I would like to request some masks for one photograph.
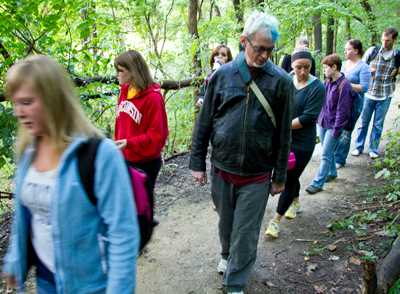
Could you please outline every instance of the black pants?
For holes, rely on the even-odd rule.
[[[313,151],[304,151],[300,150],[292,149],[295,155],[296,159],[296,165],[294,169],[287,172],[287,178],[285,186],[285,190],[281,194],[279,200],[277,210],[277,214],[284,215],[292,203],[295,198],[299,197],[300,187],[300,183],[299,179],[305,168],[309,162],[312,156]]]
[[[137,168],[145,172],[148,177],[148,181],[147,181],[149,192],[150,190],[150,203],[152,208],[154,209],[154,189],[157,177],[159,172],[162,165],[162,161],[160,157],[156,159],[145,162],[136,163],[128,162],[129,165],[133,167]]]

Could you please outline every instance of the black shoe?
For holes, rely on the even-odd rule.
[[[336,179],[337,177],[338,176],[333,176],[329,175],[331,176],[327,176],[326,181],[326,183],[330,182]]]
[[[306,192],[308,192],[310,194],[315,194],[323,190],[321,189],[323,188],[316,187],[311,185],[306,188]]]

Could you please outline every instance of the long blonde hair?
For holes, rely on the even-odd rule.
[[[12,66],[7,73],[6,84],[6,96],[10,99],[19,89],[23,85],[30,82],[42,100],[44,112],[43,116],[50,139],[54,144],[58,152],[62,153],[71,142],[74,136],[99,137],[103,136],[97,128],[96,129],[86,116],[79,102],[79,100],[71,80],[66,72],[58,62],[51,58],[43,55],[32,55]],[[23,126],[19,125],[17,139],[16,151],[19,158],[28,145],[32,144],[34,139],[26,130]]]

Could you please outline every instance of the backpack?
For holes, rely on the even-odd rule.
[[[153,223],[153,209],[150,203],[150,193],[147,181],[147,175],[141,170],[127,165],[127,167],[131,182],[134,197],[134,201],[136,205],[137,215],[140,232],[140,251],[144,248],[151,238],[153,231],[154,224]],[[91,138],[86,142],[81,144],[77,151],[79,173],[83,187],[91,203],[96,207],[97,199],[94,192],[95,166],[94,165],[98,147],[101,142],[101,138]]]
[[[378,54],[381,47],[379,46],[374,46],[373,49],[366,62],[368,65],[375,59]],[[400,51],[396,49],[393,50],[395,50],[394,54],[395,62],[395,67],[398,68],[400,67]]]

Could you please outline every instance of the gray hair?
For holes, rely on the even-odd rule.
[[[279,37],[279,32],[278,28],[279,24],[278,20],[273,16],[259,11],[253,11],[248,18],[244,26],[243,35],[251,39],[255,33],[260,32],[260,31],[264,33],[266,37],[274,42],[276,42]]]

